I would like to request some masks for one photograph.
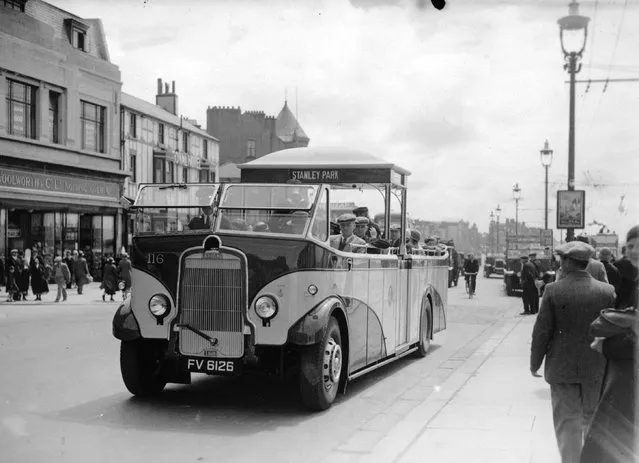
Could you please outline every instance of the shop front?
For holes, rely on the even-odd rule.
[[[118,255],[124,233],[121,208],[119,202],[122,185],[122,176],[115,173],[100,173],[83,169],[60,169],[55,166],[39,163],[23,164],[19,167],[3,164],[0,156],[0,255],[6,258],[12,248],[23,252],[39,244],[47,261],[50,265],[56,255],[63,255],[66,250],[83,250],[89,264],[91,273],[95,280],[100,280],[103,258]]]

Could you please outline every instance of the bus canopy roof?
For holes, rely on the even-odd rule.
[[[406,178],[410,172],[396,165],[365,152],[346,148],[312,148],[304,147],[287,149],[271,153],[255,160],[238,166],[241,170],[241,181],[256,183],[285,183],[292,180],[297,180],[302,183],[353,184],[392,184],[400,186],[406,186]]]

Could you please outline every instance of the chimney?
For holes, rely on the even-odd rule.
[[[168,112],[174,115],[178,116],[178,97],[175,91],[175,81],[172,81],[172,89],[173,90],[169,91],[169,82],[164,83],[164,93],[162,93],[162,79],[158,79],[158,93],[156,96],[156,105],[161,107]]]
[[[175,94],[175,81],[172,81],[172,88],[171,93],[174,94]]]

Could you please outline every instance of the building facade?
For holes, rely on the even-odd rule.
[[[125,195],[134,199],[140,183],[190,183],[219,181],[219,141],[199,127],[196,121],[179,116],[175,81],[170,88],[159,79],[155,105],[122,92],[121,117],[121,144],[123,167],[131,176],[125,180]],[[130,218],[127,223],[125,246],[130,244],[132,225]]]
[[[236,169],[237,165],[283,149],[308,146],[310,140],[302,128],[286,102],[277,117],[267,115],[262,111],[242,111],[240,107],[208,107],[207,112],[207,132],[219,140],[220,146],[220,164],[224,178],[228,181],[238,180],[230,175],[240,172]]]
[[[81,18],[40,0],[5,0],[0,6],[0,255],[6,255],[13,247],[23,251],[40,242],[48,260],[63,249],[79,249],[87,251],[99,277],[101,256],[117,253],[122,244],[123,219],[119,200],[127,173],[122,170],[119,133],[120,121],[121,75],[118,67],[111,63],[101,20]]]

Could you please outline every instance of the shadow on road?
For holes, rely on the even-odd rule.
[[[156,397],[144,399],[130,396],[122,384],[124,392],[101,398],[67,409],[44,415],[48,419],[68,421],[88,425],[149,430],[197,433],[212,433],[231,436],[250,435],[267,430],[276,432],[278,428],[293,427],[331,411],[313,413],[302,405],[296,381],[281,382],[273,379],[246,376],[234,378],[194,375],[192,385],[168,385],[164,392]],[[338,396],[333,408],[338,409],[386,377],[396,374],[419,359],[406,357],[383,367],[350,383],[346,394]],[[432,345],[431,351],[437,350],[440,346]]]

